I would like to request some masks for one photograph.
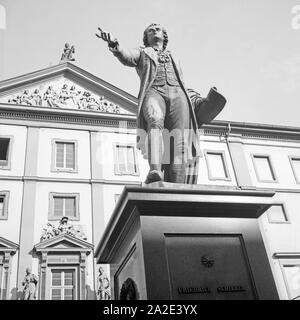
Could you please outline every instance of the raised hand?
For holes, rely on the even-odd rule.
[[[107,42],[108,42],[108,46],[112,48],[113,48],[118,45],[118,42],[116,38],[113,38],[113,37],[110,33],[106,32],[104,32],[99,26],[98,29],[100,33],[101,34],[96,34],[98,33],[94,34],[99,38]]]

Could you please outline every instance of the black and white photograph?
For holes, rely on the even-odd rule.
[[[300,300],[300,0],[18,0],[0,0],[0,300],[34,300],[37,307],[42,300],[94,300],[102,306],[98,316],[120,316],[167,315],[200,316],[201,304],[208,300]],[[122,300],[147,301],[147,307],[121,307],[113,302]],[[165,302],[164,308],[153,301]]]

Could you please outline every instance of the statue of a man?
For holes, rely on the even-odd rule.
[[[23,293],[23,300],[34,300],[36,299],[37,285],[38,281],[38,277],[32,273],[30,268],[26,268],[26,275],[22,284],[24,286]]]
[[[169,182],[186,183],[186,173],[187,165],[195,160],[200,154],[199,144],[198,125],[194,110],[195,106],[190,99],[189,94],[184,84],[181,68],[171,52],[167,50],[168,36],[166,30],[159,24],[150,24],[144,32],[143,39],[144,46],[133,50],[125,50],[113,36],[99,28],[100,34],[95,35],[108,43],[109,49],[119,60],[123,65],[135,67],[140,79],[140,89],[138,98],[137,123],[138,128],[137,137],[138,147],[148,159],[150,170],[144,183],[149,183],[162,180]]]

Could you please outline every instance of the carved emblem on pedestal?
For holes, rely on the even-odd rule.
[[[212,257],[205,255],[201,257],[201,262],[205,267],[209,268],[213,267],[215,261],[214,260]]]

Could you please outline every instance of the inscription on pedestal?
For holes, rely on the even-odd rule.
[[[252,282],[251,270],[248,261],[247,253],[244,248],[243,240],[241,235],[208,235],[166,234],[165,239],[166,252],[169,269],[169,279],[172,290],[171,295],[171,299],[188,299],[209,300],[214,299],[218,300],[235,299],[241,299],[245,300],[257,298],[255,288]]]

